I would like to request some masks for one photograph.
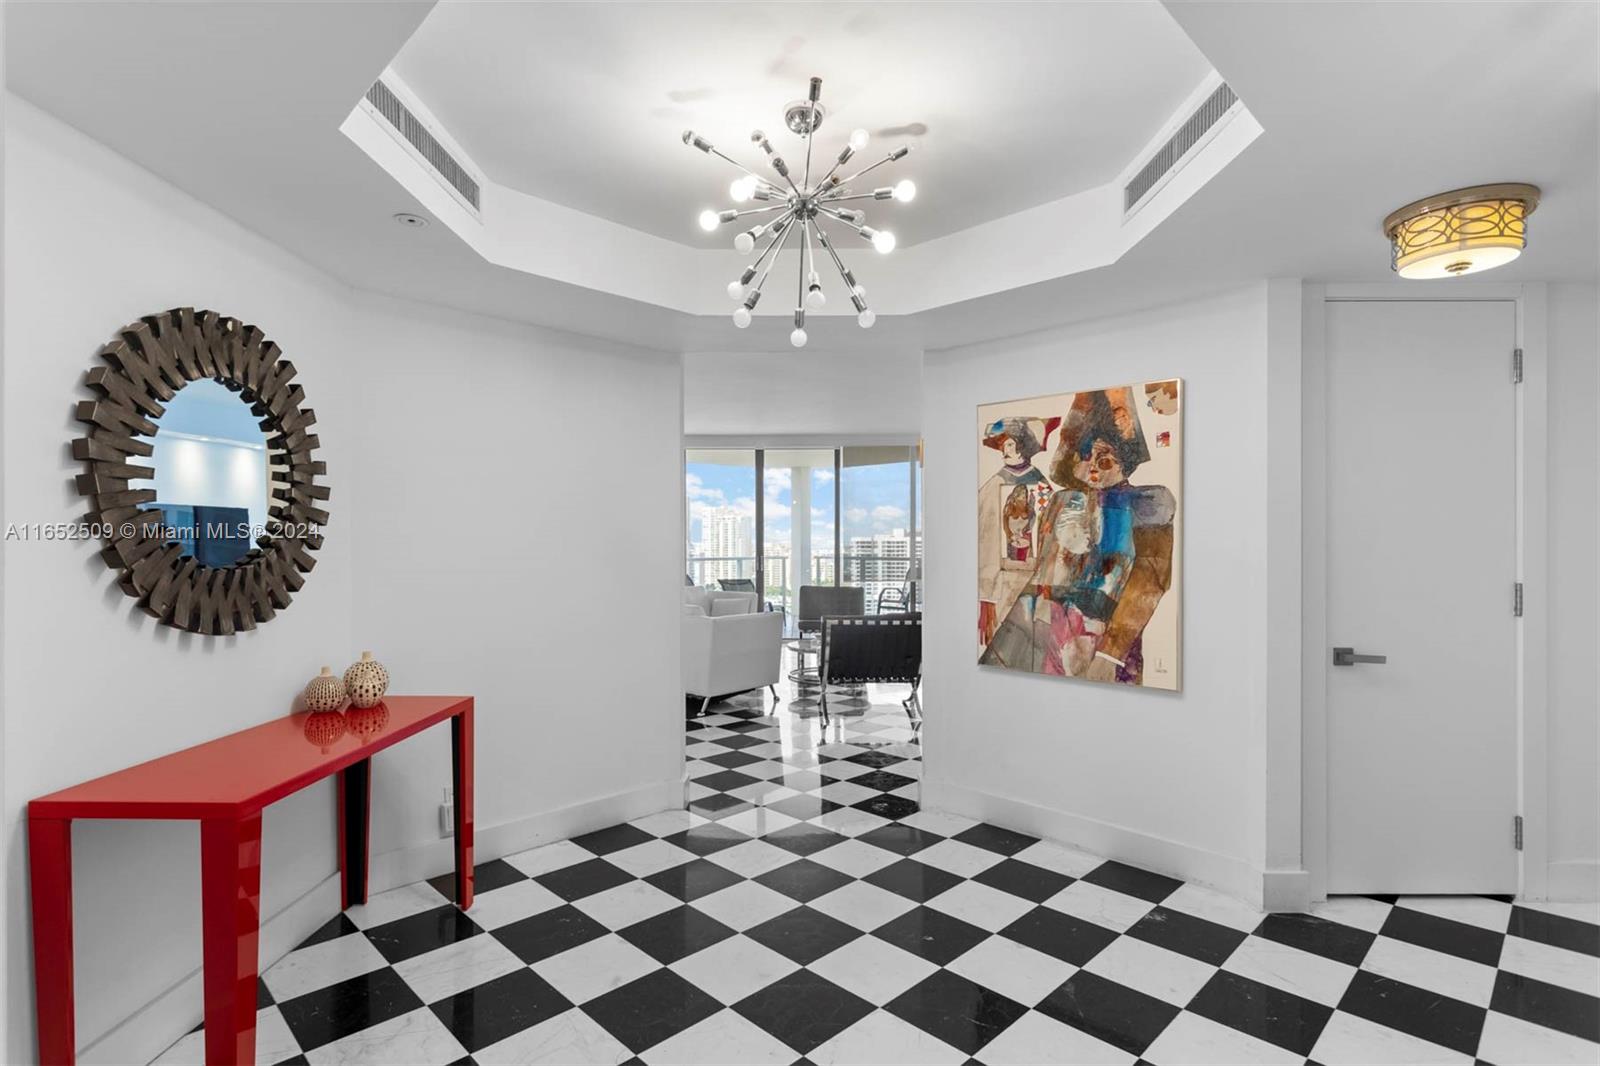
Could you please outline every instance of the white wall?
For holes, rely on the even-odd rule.
[[[924,802],[930,806],[983,817],[1260,899],[1264,858],[1262,797],[1265,732],[1266,501],[1267,287],[1263,284],[1224,297],[927,355],[924,368],[925,516],[929,548],[929,608],[925,628],[926,707]],[[974,634],[976,565],[972,552],[976,476],[975,407],[982,402],[1171,377],[1184,378],[1183,692],[1172,694],[978,667]]]
[[[853,435],[889,435],[915,439],[922,429],[922,353],[919,349],[837,352],[816,347],[797,352],[765,353],[690,352],[683,355],[684,427],[686,434],[750,437]],[[749,328],[777,328],[775,323],[758,321]]]
[[[350,290],[14,97],[7,101],[6,319],[3,394],[4,509],[8,521],[69,522],[83,514],[67,442],[81,432],[70,416],[83,374],[112,330],[146,312],[181,305],[214,308],[258,324],[294,359],[318,419],[332,490],[326,545],[296,602],[271,623],[232,638],[206,638],[166,629],[140,613],[87,543],[6,543],[4,562],[4,841],[7,883],[7,1062],[35,1056],[23,809],[27,798],[276,717],[321,664],[341,665],[369,647],[389,664],[397,692],[454,691],[478,697],[478,858],[681,801],[677,631],[679,368],[674,356],[597,345],[526,327],[368,298]],[[83,1061],[144,1061],[199,1020],[198,845],[193,823],[82,822],[74,830],[78,1036]],[[262,895],[265,963],[336,909],[333,792],[324,782],[267,809]],[[436,806],[448,776],[448,742],[417,737],[374,760],[374,888],[448,869],[448,844],[438,839]],[[572,748],[601,729],[630,738],[604,765],[581,762]]]
[[[1548,804],[1549,891],[1552,898],[1595,898],[1600,882],[1597,848],[1600,844],[1600,788],[1597,784],[1596,758],[1600,748],[1600,716],[1597,712],[1596,648],[1600,646],[1597,618],[1599,530],[1597,526],[1597,462],[1596,413],[1600,408],[1596,286],[1559,283],[1548,288],[1549,466],[1549,570],[1550,574],[1548,748],[1550,754]]]

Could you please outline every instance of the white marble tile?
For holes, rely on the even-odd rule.
[[[857,928],[869,932],[917,906],[912,900],[861,881],[854,881],[809,902],[812,909],[825,913]]]
[[[301,1050],[276,1006],[261,1009],[257,1014],[256,1060],[261,1063],[277,1063],[301,1055]],[[204,1030],[197,1030],[185,1035],[152,1061],[151,1066],[203,1066],[205,1061]]]
[[[996,936],[983,941],[945,967],[964,977],[1027,1006],[1032,1007],[1051,993],[1076,972],[1075,966],[1003,937]]]
[[[647,1049],[640,1057],[650,1066],[757,1066],[768,1063],[791,1063],[798,1057],[796,1052],[742,1016],[730,1010],[724,1010]]]
[[[702,800],[708,797],[720,794],[715,789],[690,781],[685,790],[686,801],[692,803],[698,800]]]
[[[901,857],[893,852],[853,839],[848,839],[810,855],[811,860],[853,877],[860,878],[898,861]]]
[[[1472,1057],[1347,1013],[1335,1012],[1313,1048],[1310,1058],[1323,1066],[1467,1066],[1474,1061]]]
[[[483,1066],[575,1066],[579,1064],[599,1064],[603,1066],[618,1066],[633,1057],[631,1051],[580,1010],[573,1009],[475,1052],[472,1058]]]
[[[1033,910],[1035,905],[1030,901],[971,880],[965,880],[928,901],[927,906],[994,933],[1007,926],[1023,915]],[[924,853],[918,852],[919,860]]]
[[[1501,969],[1600,998],[1600,962],[1595,957],[1519,937],[1512,936],[1505,939],[1499,964]]]
[[[1600,1046],[1573,1036],[1507,1015],[1492,1011],[1487,1015],[1478,1050],[1478,1059],[1501,1066],[1593,1066],[1600,1061]]]
[[[687,743],[684,750],[686,758],[691,764],[695,761],[726,753],[729,749],[713,742],[706,740]],[[703,735],[697,732],[696,736]]]
[[[737,767],[737,772],[762,780],[769,780],[785,773],[788,768],[783,765],[781,761],[765,760],[754,763],[748,764]]]
[[[792,961],[741,934],[726,939],[673,963],[669,968],[725,1004],[732,1004],[800,968]]]
[[[607,934],[537,962],[531,968],[572,1002],[579,1005],[658,969],[659,963],[629,942],[614,934]]]
[[[968,1060],[966,1054],[920,1029],[882,1010],[877,1010],[810,1052],[806,1057],[818,1066],[949,1066],[956,1066]]]
[[[1223,969],[1328,1006],[1337,1006],[1356,971],[1355,967],[1264,938],[1250,937],[1241,944],[1223,965]]]
[[[1163,901],[1162,906],[1246,933],[1252,932],[1258,927],[1264,916],[1259,910],[1223,893],[1191,883],[1185,883]]]
[[[644,881],[632,881],[574,901],[574,906],[610,929],[620,929],[682,905],[678,898]]]
[[[810,970],[876,1005],[883,1005],[939,969],[935,965],[872,936],[864,936],[847,944],[808,966]]]
[[[561,898],[531,879],[476,895],[468,916],[484,929],[496,929],[515,921],[561,906],[564,902]]]
[[[753,881],[745,880],[695,900],[691,906],[730,927],[741,932],[788,911],[795,906],[794,900]]]
[[[536,876],[592,859],[595,855],[568,840],[561,840],[505,857],[506,862],[531,877]]]
[[[1324,901],[1310,905],[1310,913],[1316,917],[1375,933],[1381,929],[1392,909],[1392,905],[1381,901],[1359,896],[1332,896]]]
[[[921,810],[903,819],[901,823],[946,837],[952,837],[959,833],[980,823],[974,819],[941,811]]]
[[[838,780],[845,781],[864,774],[874,772],[876,768],[866,765],[844,761],[834,761],[827,764],[826,768],[822,771],[827,776]]]
[[[920,785],[917,781],[913,783],[890,791],[889,795],[907,799],[919,803],[921,799]]]
[[[1505,933],[1510,921],[1512,905],[1508,902],[1481,897],[1465,896],[1404,896],[1396,901],[1397,906],[1476,926],[1497,933]]]
[[[981,1061],[987,1066],[1116,1066],[1131,1066],[1137,1057],[1071,1026],[1066,1025],[1038,1012],[1030,1012],[1000,1034],[980,1051]]]
[[[282,958],[262,976],[275,1001],[281,1002],[318,989],[345,979],[374,971],[388,965],[387,961],[365,936],[357,934],[340,937],[295,950]]]
[[[669,836],[693,827],[704,824],[709,820],[685,809],[669,809],[635,819],[628,824],[659,837]]]
[[[847,806],[869,799],[880,794],[875,790],[847,781],[838,781],[815,790],[815,794],[827,800]]]
[[[476,935],[394,964],[394,969],[426,1003],[432,1003],[522,968],[524,964],[518,957],[491,935]]]
[[[1121,937],[1096,954],[1082,969],[1180,1007],[1185,1006],[1216,972],[1212,966],[1132,937]]]
[[[719,824],[754,837],[770,833],[796,823],[798,820],[774,810],[770,810],[763,807],[757,807],[720,820]]]
[[[792,862],[798,857],[792,853],[764,841],[752,839],[729,848],[725,848],[706,856],[707,860],[749,879]]]
[[[358,928],[367,929],[442,906],[449,901],[425,881],[411,884],[369,896],[368,902],[347,908],[345,913]]]
[[[810,823],[824,827],[845,836],[854,837],[891,823],[888,820],[868,812],[848,807],[844,807],[809,819]]]
[[[1083,877],[1104,863],[1105,858],[1045,841],[1038,841],[1012,856],[1024,862],[1076,878]]]
[[[951,839],[944,839],[914,854],[917,861],[948,871],[964,878],[969,878],[1003,861],[1005,856],[995,852]]]
[[[1488,1007],[1495,982],[1495,968],[1407,942],[1379,935],[1362,961],[1361,969],[1482,1007]]]
[[[463,1057],[465,1050],[450,1031],[431,1010],[424,1007],[378,1024],[307,1052],[307,1061],[314,1066],[341,1066],[345,1064],[401,1063],[411,1066],[444,1066]]]
[[[1304,1060],[1298,1055],[1252,1036],[1204,1017],[1185,1012],[1178,1015],[1141,1057],[1155,1066],[1301,1066]]]
[[[792,796],[799,795],[798,791],[779,782],[763,781],[729,790],[728,794],[745,801],[759,805],[770,805]]]
[[[783,753],[783,746],[781,741],[775,739],[763,743],[757,744],[741,749],[743,752],[759,759],[768,760],[781,760]]]
[[[607,854],[606,861],[637,877],[642,877],[689,862],[696,858],[695,854],[665,840],[657,839]]]
[[[1076,881],[1045,902],[1046,906],[1089,921],[1100,926],[1120,933],[1125,931],[1142,918],[1155,904],[1083,881]]]

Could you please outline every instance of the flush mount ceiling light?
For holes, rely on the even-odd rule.
[[[1390,214],[1384,221],[1384,231],[1392,246],[1392,267],[1403,279],[1435,279],[1480,272],[1511,262],[1520,255],[1526,243],[1526,220],[1538,204],[1540,191],[1536,186],[1519,183],[1502,183],[1463,188],[1418,200]]]
[[[729,196],[737,205],[756,201],[767,206],[702,211],[699,226],[708,232],[750,216],[773,216],[738,233],[732,244],[742,256],[751,253],[759,240],[767,239],[760,253],[727,288],[728,296],[741,304],[732,314],[736,327],[747,327],[777,258],[794,233],[800,233],[797,293],[791,342],[797,348],[806,345],[805,313],[825,307],[826,299],[815,263],[814,237],[841,276],[862,328],[871,328],[876,316],[865,301],[865,291],[845,264],[822,221],[840,223],[885,255],[895,249],[894,233],[866,225],[865,212],[842,205],[861,200],[912,201],[917,189],[910,180],[857,192],[853,183],[879,167],[903,158],[911,149],[904,145],[844,178],[837,172],[868,144],[867,130],[854,130],[832,164],[813,185],[811,178],[813,137],[827,113],[820,102],[821,78],[811,78],[808,97],[786,106],[785,126],[805,141],[805,159],[800,182],[796,183],[787,164],[759,129],[750,135],[781,183],[739,164],[692,130],[682,133],[683,143],[725,160],[745,173],[729,186]]]

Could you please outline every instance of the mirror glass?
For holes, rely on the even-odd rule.
[[[187,383],[166,406],[152,441],[154,452],[150,458],[136,461],[154,467],[155,479],[130,481],[129,489],[155,489],[156,507],[163,511],[171,539],[183,544],[183,551],[205,566],[228,567],[248,553],[264,530],[268,516],[269,488],[267,437],[247,403],[237,394],[211,379]]]

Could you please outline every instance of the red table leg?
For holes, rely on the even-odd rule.
[[[255,1055],[261,844],[261,814],[257,813],[240,819],[209,819],[201,821],[201,900],[202,904],[205,1055],[208,1066],[242,1066],[254,1063]]]
[[[75,1034],[70,821],[62,819],[28,819],[34,961],[39,1060],[43,1066],[68,1066],[75,1061]]]
[[[473,857],[473,793],[474,771],[473,710],[470,703],[466,709],[451,719],[455,854],[455,896],[458,907],[463,910],[470,908],[473,901],[474,874]]]
[[[338,842],[341,882],[342,909],[367,902],[370,834],[371,758],[359,761],[340,771],[337,778]]]

